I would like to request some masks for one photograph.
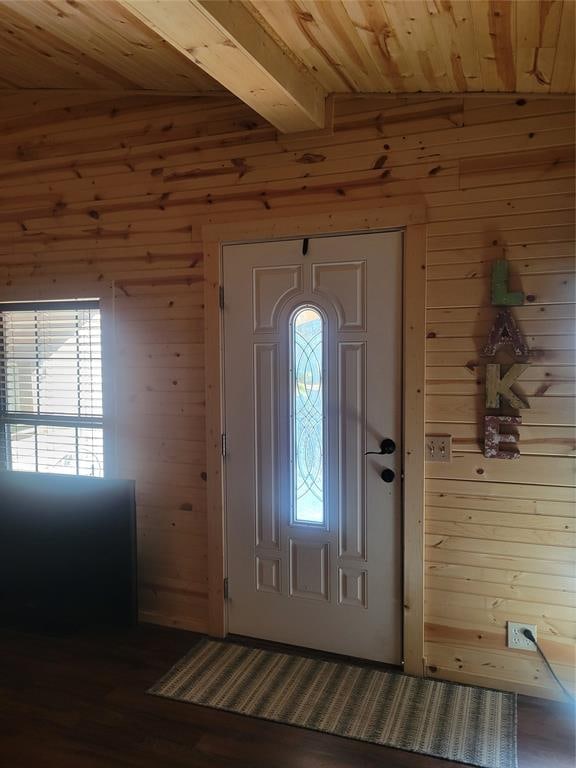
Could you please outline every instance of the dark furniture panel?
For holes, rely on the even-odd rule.
[[[0,625],[67,631],[88,627],[133,624],[137,618],[136,593],[136,551],[134,485],[132,481],[0,471]]]

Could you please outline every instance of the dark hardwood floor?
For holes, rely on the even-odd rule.
[[[195,636],[184,632],[142,625],[133,631],[72,636],[53,636],[0,630],[0,768],[208,768],[456,768],[456,764],[432,758],[150,696],[144,691],[190,648]],[[519,746],[520,768],[574,768],[573,714],[567,705],[519,697]]]

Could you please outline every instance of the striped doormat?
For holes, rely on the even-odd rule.
[[[420,753],[487,768],[516,768],[516,697],[512,694],[392,673],[379,668],[328,661],[292,654],[279,653],[227,642],[202,640],[148,692],[159,696]]]

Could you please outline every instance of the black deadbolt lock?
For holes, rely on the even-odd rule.
[[[376,451],[372,452],[372,451],[366,453],[365,455],[380,455],[391,454],[395,452],[396,446],[395,442],[391,438],[387,438],[381,441],[380,447],[380,451],[376,452]]]
[[[383,481],[387,483],[391,483],[394,479],[395,475],[394,471],[388,468],[385,468],[381,473],[381,477]]]

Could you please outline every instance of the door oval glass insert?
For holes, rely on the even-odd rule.
[[[324,384],[323,380],[324,340],[324,319],[318,309],[309,305],[298,308],[293,314],[291,321],[291,457],[292,479],[292,523],[325,524],[324,481]]]

